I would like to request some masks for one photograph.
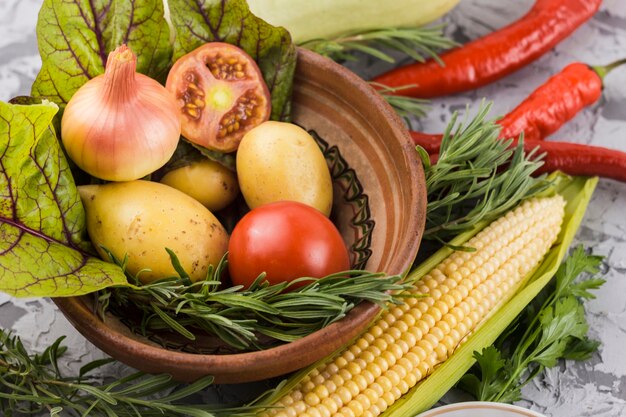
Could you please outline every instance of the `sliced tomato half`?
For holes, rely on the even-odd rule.
[[[183,136],[190,141],[207,148],[224,152],[231,152],[236,150],[244,134],[257,125],[269,119],[271,112],[270,94],[261,72],[255,61],[242,49],[226,43],[212,42],[204,45],[178,59],[169,73],[166,84],[167,89],[173,93],[179,105]]]

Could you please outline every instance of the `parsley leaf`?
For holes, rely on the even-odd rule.
[[[555,276],[553,285],[537,297],[503,333],[494,345],[474,353],[477,363],[459,382],[458,386],[482,401],[513,402],[521,399],[521,388],[546,368],[554,367],[561,359],[586,360],[599,348],[599,342],[588,338],[587,333],[589,326],[585,317],[584,300],[596,298],[590,291],[598,289],[605,281],[592,276],[598,273],[602,258],[586,253],[582,247],[577,247],[560,267]],[[583,275],[588,279],[576,280]]]

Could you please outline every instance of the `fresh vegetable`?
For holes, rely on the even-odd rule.
[[[584,176],[596,176],[612,179],[626,183],[626,153],[618,150],[595,146],[573,143],[546,141],[528,141],[524,143],[525,152],[532,152],[545,153],[544,164],[537,173],[553,172],[558,170],[571,175]]]
[[[271,95],[271,120],[290,120],[291,104],[291,95],[296,62],[296,49],[290,34],[285,28],[272,26],[250,12],[246,0],[226,0],[222,1],[206,0],[168,0],[171,19],[175,32],[173,60],[175,60],[209,42],[223,42],[238,46],[251,56],[258,65]]]
[[[554,246],[545,257],[538,268],[531,268],[532,273],[524,279],[520,288],[515,289],[513,297],[504,305],[492,312],[455,350],[446,360],[435,368],[431,375],[409,390],[383,413],[382,417],[412,417],[434,405],[462,376],[474,362],[473,353],[491,345],[503,331],[552,278],[565,255],[579,226],[598,179],[572,178],[561,175],[551,175],[552,188],[545,195],[557,193],[566,200],[565,215],[559,236]],[[393,308],[382,315],[376,326],[372,326],[362,339],[354,342],[337,353],[324,359],[284,381],[277,390],[257,405],[276,406],[279,400],[294,392],[295,387],[314,388],[321,381],[326,380],[327,388],[340,383],[349,391],[363,383],[367,386],[371,381],[363,371],[376,369],[375,364],[383,373],[386,364],[394,363],[390,368],[406,365],[412,356],[404,353],[405,344],[420,333],[408,332],[409,327],[422,327],[411,320],[411,314],[425,314],[420,309],[410,306],[404,308]],[[468,240],[475,236],[487,224],[481,223],[474,228],[455,237],[449,246],[444,247],[422,263],[408,275],[407,280],[423,282],[423,278],[449,257],[468,259],[478,254],[470,252],[454,252],[453,246],[468,246]],[[492,262],[500,262],[507,251],[495,250],[493,254],[478,258],[486,265],[494,266]],[[320,398],[320,404],[327,405],[346,393],[343,388],[325,398]],[[328,381],[329,374],[320,370],[332,370],[333,363],[342,368]],[[375,347],[382,353],[369,364],[364,363],[369,354],[376,352]],[[394,353],[397,349],[387,347],[393,343],[400,347],[399,353],[407,357],[397,360]],[[442,292],[449,289],[450,280],[445,280],[440,288]],[[418,304],[424,300],[407,298],[407,303]],[[324,394],[324,388],[317,387],[314,392],[319,396]],[[384,394],[385,390],[376,391],[376,386],[370,385],[377,395]],[[309,397],[316,404],[311,392],[303,397],[306,402]],[[393,380],[389,379],[389,384],[381,377],[382,385],[390,386]],[[416,347],[425,345],[426,339],[417,343]],[[283,410],[269,410],[265,413],[277,413]],[[472,320],[476,317],[474,312],[468,311]],[[397,395],[397,391],[393,389],[387,395]],[[518,265],[527,267],[528,259]],[[371,392],[367,388],[363,394],[367,397]],[[441,301],[450,300],[443,293]],[[464,272],[459,267],[454,275]],[[355,376],[357,369],[362,372]],[[542,212],[536,217],[544,217]]]
[[[206,159],[201,159],[179,168],[173,169],[165,174],[160,180],[160,182],[185,193],[201,203],[212,212],[221,210],[233,202],[239,193],[239,186],[235,173],[217,162]]]
[[[237,153],[237,172],[242,193],[249,208],[255,208],[267,203],[284,200],[297,201],[312,206],[328,216],[332,210],[333,190],[331,175],[322,152],[313,138],[303,129],[293,124],[278,122],[266,122],[253,129],[245,135]]]
[[[412,87],[400,90],[398,94],[425,98],[449,95],[478,88],[497,80],[529,64],[547,52],[593,16],[601,4],[602,0],[536,0],[530,11],[517,21],[488,35],[445,53],[440,56],[443,66],[437,60],[431,59],[424,63],[415,63],[400,67],[374,78],[374,82],[391,87],[413,85]]]
[[[313,1],[301,0],[249,0],[250,10],[256,15],[276,26],[284,26],[298,43],[315,39],[333,38],[342,33],[385,28],[386,27],[421,26],[438,19],[455,6],[459,0],[404,0],[391,3],[384,3],[377,0],[344,0],[340,1],[328,0]]]
[[[145,283],[175,275],[177,271],[172,264],[166,248],[176,254],[182,267],[193,281],[206,278],[210,265],[216,266],[227,250],[228,242],[227,232],[213,214],[197,201],[180,191],[159,183],[138,180],[127,182],[80,186],[79,191],[87,214],[87,230],[91,240],[103,260],[111,260],[111,255],[118,259],[125,259],[124,266],[127,271]]]
[[[505,331],[495,344],[475,353],[476,365],[458,382],[461,387],[482,401],[512,402],[521,399],[521,388],[546,369],[556,366],[561,359],[569,359],[586,360],[597,350],[599,343],[586,337],[590,326],[586,321],[583,300],[596,298],[589,291],[600,287],[605,281],[598,278],[590,278],[574,282],[581,275],[598,274],[601,257],[586,254],[582,247],[577,247],[559,268],[547,294],[540,294]]]
[[[419,382],[433,372],[434,368],[443,362],[492,314],[505,304],[540,263],[558,236],[564,216],[564,199],[558,195],[550,197],[527,200],[518,207],[495,221],[467,242],[466,246],[475,248],[475,253],[455,252],[416,282],[415,294],[425,294],[427,298],[406,298],[406,303],[385,313],[356,341],[336,354],[333,360],[317,367],[274,404],[275,408],[267,410],[261,417],[324,415],[379,416]]]
[[[585,107],[598,101],[601,96],[603,86],[602,79],[599,74],[594,68],[582,63],[572,63],[535,90],[521,103],[498,122],[502,126],[501,137],[505,138],[518,137],[522,132],[526,140],[541,140],[553,133]]]
[[[33,98],[25,101],[31,103],[46,98],[63,109],[74,93],[90,79],[104,73],[106,56],[122,43],[137,53],[137,71],[162,81],[171,64],[173,48],[177,58],[210,40],[222,40],[240,45],[258,62],[272,95],[273,108],[277,118],[288,118],[290,113],[290,97],[295,66],[295,46],[286,30],[270,26],[250,13],[244,0],[226,0],[222,2],[169,0],[172,19],[178,23],[175,44],[171,45],[168,26],[163,16],[163,2],[159,0],[143,0],[139,2],[116,1],[104,3],[68,2],[61,0],[44,0],[37,25],[37,36],[43,65],[32,87]],[[0,262],[3,272],[0,282],[0,290],[15,296],[31,296],[58,297],[91,293],[109,286],[128,285],[127,278],[120,266],[100,260],[87,236],[84,211],[54,126],[61,120],[54,120],[58,108],[51,104],[20,106],[0,103],[0,157],[2,189],[11,191],[14,198],[1,206],[0,213],[4,246],[0,252]]]
[[[109,288],[99,293],[97,309],[103,317],[106,310],[123,317],[136,317],[127,323],[134,332],[168,340],[168,332],[176,332],[189,340],[195,340],[199,331],[205,338],[207,333],[220,338],[209,345],[203,345],[204,351],[212,348],[211,353],[236,353],[245,350],[257,350],[272,347],[280,343],[293,341],[312,333],[344,317],[348,311],[361,301],[371,301],[385,308],[387,303],[400,304],[401,300],[392,294],[412,287],[411,283],[404,282],[401,275],[387,276],[383,273],[373,273],[359,270],[345,271],[318,279],[306,278],[271,285],[260,275],[249,288],[220,286],[226,263],[225,257],[206,279],[189,284],[185,273],[169,279],[130,288]]]
[[[182,135],[190,141],[203,147],[224,152],[231,152],[236,150],[244,134],[270,117],[271,109],[270,95],[260,70],[252,58],[244,51],[236,46],[219,42],[212,42],[203,45],[178,59],[170,71],[166,85],[168,90],[175,96],[182,123]]]
[[[567,66],[560,72],[549,79],[535,90],[514,109],[497,122],[502,128],[500,135],[503,138],[514,138],[523,133],[526,140],[542,140],[553,133],[585,107],[594,103],[600,98],[603,86],[602,79],[610,70],[622,64],[625,61],[618,61],[609,65],[591,67],[582,63],[573,63]],[[415,143],[428,149],[442,139],[442,134],[431,134],[413,131],[411,135]]]
[[[543,164],[535,169],[530,173],[535,175],[557,171],[561,171],[570,175],[589,176],[598,176],[626,182],[626,153],[621,151],[602,147],[575,143],[536,140],[520,141],[516,139],[512,141],[504,141],[509,146],[518,149],[522,146],[526,155],[542,155]],[[417,135],[413,135],[413,141],[431,155],[432,161],[441,160],[440,148],[444,142],[432,137]],[[437,162],[434,167],[440,164]]]
[[[258,207],[246,214],[237,224],[232,232],[229,244],[229,273],[234,284],[249,287],[262,272],[266,274],[264,278],[272,284],[293,280],[300,277],[320,278],[331,274],[349,269],[350,265],[348,252],[341,235],[332,222],[317,210],[304,204],[292,201],[280,201]]]
[[[109,54],[105,74],[93,78],[83,85],[70,99],[63,114],[61,135],[64,147],[71,160],[92,176],[109,181],[130,181],[146,176],[163,166],[172,156],[178,143],[181,131],[181,125],[176,113],[176,104],[169,92],[154,79],[136,72],[136,56],[125,44]]]
[[[97,258],[90,242],[86,239],[84,211],[67,162],[58,142],[53,124],[58,108],[55,104],[49,102],[33,105],[13,105],[0,102],[0,194],[0,290],[16,297],[68,296],[90,293],[110,285],[123,285],[128,281],[120,268]]]
[[[528,155],[536,154],[543,155],[543,164],[529,173],[538,174],[559,171],[572,175],[599,176],[626,182],[626,153],[616,150],[589,145],[561,142],[541,141],[548,135],[555,131],[585,106],[597,101],[602,91],[602,77],[617,66],[622,65],[625,61],[618,61],[607,66],[590,67],[580,63],[571,64],[536,90],[514,110],[497,122],[503,128],[497,135],[502,138],[514,137],[513,141],[506,142],[512,147],[519,147],[517,136],[524,132],[523,148]],[[453,139],[450,131],[443,135],[418,132],[410,132],[413,142],[421,147],[430,155],[432,160],[442,160],[442,155],[448,155],[449,151],[440,152],[440,147],[444,146],[444,141],[453,141],[466,151],[473,152],[472,142],[465,146],[461,145],[463,141],[472,139]],[[443,167],[449,166],[444,158]]]
[[[48,99],[63,108],[78,89],[89,80],[104,73],[108,54],[124,43],[138,55],[137,62],[137,71],[154,78],[162,79],[169,68],[172,49],[169,41],[170,35],[164,16],[163,0],[143,0],[139,2],[114,1],[108,2],[67,2],[63,0],[44,0],[38,16],[37,27],[37,41],[42,62],[42,66],[32,87],[31,96]]]
[[[94,4],[67,2],[63,0],[45,0],[40,11],[37,26],[37,35],[42,61],[42,68],[33,84],[31,94],[36,97],[49,99],[63,108],[75,92],[88,80],[104,72],[107,54],[123,43],[138,54],[137,68],[138,72],[163,81],[172,61],[208,42],[225,42],[239,46],[249,54],[258,63],[271,94],[273,119],[289,119],[291,95],[296,58],[295,47],[288,32],[283,28],[273,27],[250,13],[245,0],[226,0],[222,2],[203,0],[192,2],[185,0],[167,0],[175,36],[173,46],[170,41],[170,31],[164,16],[163,0],[143,0],[139,2],[118,1]]]

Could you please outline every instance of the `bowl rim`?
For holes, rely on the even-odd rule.
[[[153,366],[141,366],[149,373],[171,373],[175,379],[188,382],[197,379],[200,368],[206,374],[214,375],[216,383],[233,383],[248,382],[277,376],[300,369],[337,350],[327,348],[320,353],[316,352],[317,359],[312,361],[305,358],[289,360],[290,356],[309,351],[311,346],[320,346],[321,341],[339,338],[345,340],[344,345],[362,332],[378,313],[381,307],[369,302],[363,302],[354,308],[342,319],[326,327],[297,340],[264,350],[229,354],[206,354],[190,353],[167,349],[155,344],[147,344],[119,332],[106,325],[85,302],[83,297],[53,298],[54,302],[76,329],[92,343],[109,355],[114,345],[122,350],[115,350],[115,358],[131,366],[138,361],[138,356],[144,361],[159,365],[158,369]],[[426,201],[425,183],[424,171],[418,157],[409,157],[414,147],[408,131],[399,116],[374,88],[351,71],[329,59],[302,48],[297,48],[298,66],[302,62],[319,67],[323,71],[335,73],[353,88],[355,93],[363,96],[372,105],[378,107],[389,122],[390,135],[398,138],[404,148],[404,164],[409,167],[409,180],[412,185],[407,191],[415,209],[407,214],[406,232],[412,235],[403,248],[394,254],[396,262],[388,274],[401,274],[407,272],[415,258],[420,245],[425,223]],[[283,358],[280,369],[270,369],[262,364],[277,357]],[[255,372],[263,372],[263,378],[255,377]]]
[[[466,401],[468,402],[455,403],[437,407],[416,415],[415,417],[444,417],[448,416],[450,412],[459,411],[471,411],[473,414],[466,414],[467,417],[477,416],[481,416],[480,412],[486,410],[509,411],[515,412],[516,415],[522,417],[546,417],[545,415],[522,407],[510,404],[484,401]]]

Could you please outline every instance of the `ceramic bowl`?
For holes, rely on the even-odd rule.
[[[353,267],[399,275],[409,268],[418,250],[425,222],[426,192],[423,171],[402,121],[380,96],[364,81],[344,67],[309,51],[299,50],[293,97],[293,122],[312,132],[323,150],[332,173],[335,201],[331,218],[340,230],[350,251]],[[261,351],[227,354],[211,354],[210,340],[200,337],[192,344],[167,335],[151,335],[144,337],[133,332],[124,320],[110,315],[103,322],[94,313],[90,296],[55,299],[56,303],[72,324],[95,345],[113,357],[135,368],[150,373],[170,373],[176,380],[189,381],[211,374],[218,383],[232,383],[259,380],[288,373],[306,366],[331,353],[363,331],[377,313],[378,307],[370,303],[362,303],[348,313],[344,319],[299,340]]]
[[[542,414],[520,407],[508,404],[476,401],[467,402],[452,404],[445,406],[434,408],[415,417],[547,417]]]

